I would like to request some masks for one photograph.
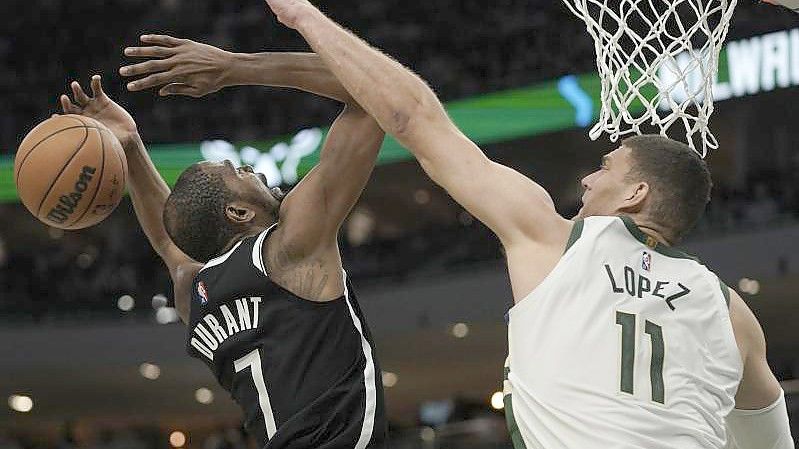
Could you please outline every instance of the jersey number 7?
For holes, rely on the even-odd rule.
[[[265,420],[265,425],[267,432],[267,438],[271,439],[276,432],[276,426],[274,416],[262,371],[261,359],[259,350],[255,349],[241,358],[237,359],[234,363],[235,372],[238,373],[250,367],[251,375],[258,394],[259,404]]]

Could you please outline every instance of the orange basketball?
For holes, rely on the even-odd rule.
[[[118,140],[104,125],[93,119],[78,115],[70,114],[56,116],[42,122],[27,134],[17,150],[14,167],[14,177],[19,197],[28,210],[42,222],[61,229],[81,229],[98,223],[110,214],[120,202],[125,188],[127,165],[124,153]]]

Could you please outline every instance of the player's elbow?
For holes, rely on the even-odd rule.
[[[387,127],[388,128],[387,132],[395,137],[401,142],[409,137],[409,125],[411,121],[413,108],[403,107],[398,108],[393,108],[391,112],[390,120]]]
[[[424,118],[427,114],[428,108],[424,99],[416,97],[414,98],[406,98],[399,102],[393,104],[390,109],[387,123],[384,123],[385,131],[393,136],[401,143],[410,143],[422,132],[420,124],[424,122]]]
[[[401,97],[397,101],[389,102],[390,108],[387,121],[383,124],[386,132],[392,135],[400,142],[407,146],[413,151],[410,147],[415,144],[419,137],[427,132],[431,127],[435,127],[437,123],[445,123],[448,119],[442,105],[431,89],[419,79],[418,87],[410,92],[400,93]]]

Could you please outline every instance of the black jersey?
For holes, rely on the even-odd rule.
[[[346,275],[344,296],[330,302],[314,302],[300,298],[271,281],[262,258],[262,249],[269,230],[258,235],[243,239],[225,254],[208,262],[194,278],[187,344],[189,353],[207,364],[221,384],[241,407],[245,415],[245,427],[263,448],[373,449],[385,447],[386,427],[381,376],[374,352],[371,336]]]

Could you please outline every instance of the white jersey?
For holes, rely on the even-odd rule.
[[[507,420],[516,449],[666,448],[693,449],[723,448],[726,442],[725,417],[734,408],[734,397],[744,370],[728,312],[729,291],[714,274],[696,260],[648,237],[627,217],[590,217],[575,223],[565,254],[541,284],[509,311],[509,354],[506,367],[505,398]]]

